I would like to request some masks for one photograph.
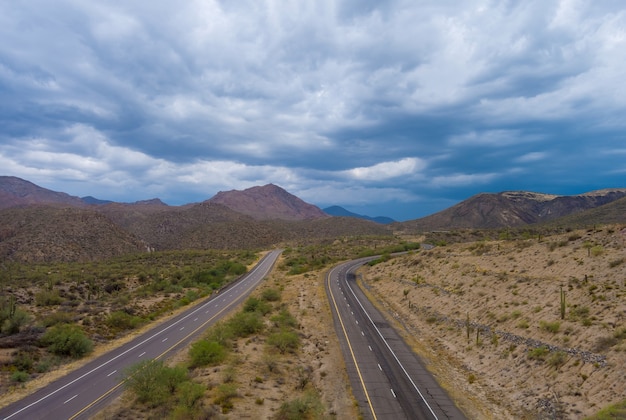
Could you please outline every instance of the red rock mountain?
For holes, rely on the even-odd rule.
[[[274,184],[267,184],[267,185],[253,187],[242,191],[234,190],[218,193],[208,201],[221,204],[229,208],[234,211],[250,216],[258,220],[270,220],[274,219],[285,220],[307,220],[325,218],[329,216],[316,206],[307,203]]]

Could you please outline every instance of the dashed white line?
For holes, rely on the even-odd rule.
[[[369,350],[372,351],[373,351],[371,347],[371,346],[368,345]]]
[[[390,389],[391,392],[394,398],[397,398],[395,393],[393,389]]]
[[[180,328],[180,331],[184,330],[185,327],[184,326]]]
[[[163,339],[162,342],[164,342],[168,340],[168,337],[167,337]]]
[[[113,371],[106,376],[109,377],[116,373],[118,371],[116,370]]]
[[[364,332],[362,330],[361,332],[362,336],[364,336]]]
[[[143,352],[137,357],[141,357],[146,354],[146,352]]]
[[[193,321],[197,321],[198,320],[197,316],[196,319],[195,317]]]
[[[79,394],[75,395],[64,402],[63,404],[66,404],[78,396],[78,395]]]
[[[381,372],[382,370],[382,368],[380,364],[377,364],[378,367]]]

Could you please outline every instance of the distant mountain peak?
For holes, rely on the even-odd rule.
[[[362,219],[372,221],[381,224],[388,224],[396,222],[394,219],[388,217],[382,216],[371,217],[371,216],[357,214],[350,211],[340,206],[335,205],[322,209],[327,214],[337,217],[349,217]]]
[[[274,219],[287,220],[302,220],[323,218],[328,216],[322,210],[311,204],[307,203],[278,186],[274,184],[267,184],[263,186],[257,186],[242,190],[221,191],[208,201],[221,204],[235,211],[252,217],[258,220],[270,220]]]
[[[158,198],[152,198],[154,199],[143,200],[137,201],[131,204],[134,205],[151,205],[164,206],[168,206],[168,205]]]
[[[79,207],[83,207],[87,205],[79,198],[62,192],[57,192],[40,187],[29,181],[13,176],[0,176],[0,208],[21,207],[36,204],[46,204],[63,205]]]

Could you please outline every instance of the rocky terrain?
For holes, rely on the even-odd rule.
[[[473,418],[514,419],[577,419],[594,414],[604,406],[626,400],[626,229],[622,225],[565,232],[557,235],[514,240],[483,241],[453,244],[394,258],[388,261],[362,270],[363,284],[422,356],[426,358],[432,369]]]

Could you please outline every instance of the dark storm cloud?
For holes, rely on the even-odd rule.
[[[367,208],[399,218],[417,217],[482,191],[529,189],[558,194],[580,193],[589,189],[620,186],[626,170],[624,140],[626,98],[620,90],[626,65],[626,13],[620,1],[424,1],[313,1],[295,2],[273,1],[106,2],[25,0],[0,4],[0,164],[6,174],[20,176],[47,187],[75,194],[130,201],[157,196],[174,203],[203,200],[217,191],[273,182],[318,205],[341,204],[364,212]]]

